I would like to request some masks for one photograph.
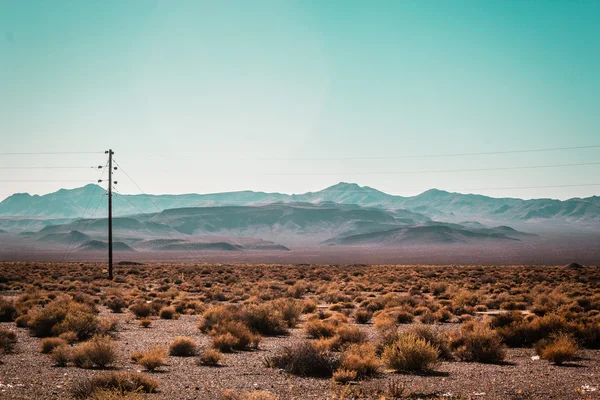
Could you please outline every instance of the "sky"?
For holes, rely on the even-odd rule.
[[[113,148],[118,163],[137,185],[117,170],[117,191],[128,193],[170,193],[205,193],[246,190],[298,193],[316,191],[341,181],[370,186],[391,194],[411,196],[432,188],[500,197],[557,198],[585,197],[600,194],[600,0],[452,0],[361,0],[159,1],[145,0],[1,0],[0,11],[0,199],[17,192],[42,194],[96,182],[103,171],[93,168],[106,163],[105,149]],[[566,148],[572,149],[511,153],[515,151]],[[71,154],[14,154],[59,152]]]

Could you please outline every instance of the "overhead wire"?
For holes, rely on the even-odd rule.
[[[143,211],[136,205],[125,195],[121,194],[120,192],[115,189],[112,189],[116,192],[138,211],[140,213],[146,217],[147,221],[152,223],[156,225],[159,229],[173,240],[174,240],[176,244],[180,245],[192,258],[196,257],[181,241],[175,238],[166,230],[162,226],[152,219],[148,214]],[[175,231],[180,232],[175,227],[170,227]],[[188,240],[184,238],[184,240],[191,244]],[[194,250],[198,251],[197,249]]]
[[[86,213],[97,190],[98,186],[96,185],[93,192],[91,193],[87,204],[80,218],[77,223],[77,225],[74,231],[72,231],[71,237],[63,255],[61,262],[65,261],[67,253],[68,252],[70,256],[72,250],[69,251],[72,242],[76,231],[78,231],[80,225],[82,220],[85,216],[85,212]],[[106,164],[102,169],[102,171],[97,181],[98,183],[102,178],[108,165],[108,160]],[[98,207],[100,202],[99,202],[94,212],[95,213]],[[87,229],[87,224],[86,227]]]
[[[151,198],[133,179],[126,171],[117,161],[113,159],[114,163],[137,188],[153,205],[159,213],[164,212],[158,206]],[[171,219],[170,219],[166,213],[163,213],[162,216],[164,216],[171,226],[173,230],[179,233],[183,239],[191,245],[193,249],[201,255],[201,254],[194,244],[187,239],[183,233],[176,229],[175,225]],[[128,201],[130,200],[126,197],[125,197]]]

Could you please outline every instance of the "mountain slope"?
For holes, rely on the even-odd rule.
[[[113,202],[114,216],[124,216],[145,213],[154,213],[170,209],[205,207],[266,205],[275,203],[346,204],[389,211],[418,213],[425,218],[453,222],[468,221],[499,225],[511,225],[515,223],[557,225],[576,227],[580,225],[588,229],[600,230],[600,197],[576,198],[563,201],[550,199],[525,200],[514,198],[494,198],[481,195],[453,193],[432,189],[416,196],[406,197],[390,195],[369,187],[348,183],[340,183],[320,191],[293,195],[247,191],[209,194],[157,195],[124,195],[115,197]],[[105,202],[104,189],[95,185],[89,185],[82,188],[60,191],[42,196],[23,194],[14,194],[0,203],[0,224],[0,228],[8,230],[10,225],[17,226],[11,220],[16,216],[42,218],[78,218],[90,216],[93,210],[97,209],[96,215],[101,217],[106,215],[105,207],[95,207]],[[20,228],[21,231],[33,229]]]

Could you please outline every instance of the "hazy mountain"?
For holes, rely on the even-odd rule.
[[[478,242],[484,240],[488,241],[492,240],[495,241],[518,240],[502,233],[498,233],[491,230],[487,233],[483,232],[478,232],[442,225],[432,225],[430,226],[421,226],[393,229],[385,231],[353,235],[328,240],[326,244],[373,246],[393,246],[395,247],[405,245],[431,245]]]
[[[494,198],[481,195],[453,193],[432,189],[416,196],[406,197],[390,195],[369,187],[348,183],[340,183],[320,191],[293,195],[247,191],[211,194],[155,195],[120,195],[114,197],[113,206],[115,216],[125,216],[143,213],[152,214],[166,210],[203,207],[207,209],[224,206],[250,206],[280,203],[321,205],[320,211],[309,213],[311,218],[324,218],[324,225],[332,216],[327,204],[334,204],[376,209],[398,218],[404,213],[408,224],[412,222],[418,213],[421,222],[427,219],[457,223],[468,221],[465,226],[473,229],[475,223],[523,227],[550,226],[557,229],[600,229],[600,197],[576,198],[563,201],[550,199],[540,199],[526,200],[514,198]],[[75,218],[90,217],[95,212],[95,217],[102,217],[106,215],[104,190],[95,184],[70,190],[61,189],[57,192],[42,196],[23,194],[14,194],[0,203],[0,229],[15,232],[36,230],[48,223],[44,218],[54,218],[51,224],[62,223]],[[263,223],[269,225],[274,219],[282,216],[260,207],[251,218],[268,218]],[[293,216],[300,218],[288,223],[297,223],[302,228],[301,213],[297,207]],[[210,231],[212,222],[208,219],[201,228]],[[187,233],[193,228],[183,223],[181,229]],[[235,216],[237,209],[231,209]],[[209,217],[205,215],[194,218]]]
[[[290,247],[333,245],[359,245],[388,246],[460,243],[474,243],[491,239],[502,241],[517,241],[526,234],[505,226],[490,227],[480,224],[470,227],[459,224],[434,221],[421,214],[405,210],[387,210],[373,207],[327,202],[317,204],[307,203],[284,203],[280,202],[258,206],[227,206],[166,209],[158,213],[132,215],[113,218],[113,235],[121,250],[190,252],[195,251],[235,251],[254,250],[289,251]],[[106,248],[107,218],[78,220],[56,225],[50,225],[28,235],[28,239],[42,246],[74,248],[78,251],[98,251]]]

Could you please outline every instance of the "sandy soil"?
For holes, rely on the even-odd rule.
[[[533,360],[534,352],[530,349],[510,349],[505,365],[490,365],[460,362],[443,362],[436,369],[436,373],[428,376],[405,375],[385,372],[375,379],[358,384],[368,387],[386,387],[390,381],[401,383],[414,398],[533,399],[600,399],[600,350],[581,350],[580,359],[568,366],[558,367],[541,360]],[[280,399],[323,399],[340,398],[333,394],[341,389],[328,379],[299,378],[263,366],[263,360],[283,346],[305,339],[301,329],[294,329],[289,336],[265,338],[257,351],[226,354],[221,367],[197,366],[195,358],[168,357],[167,364],[158,372],[151,374],[160,384],[158,394],[148,395],[148,399],[219,399],[223,389],[266,390],[278,395]],[[97,370],[85,370],[72,367],[63,368],[53,367],[49,358],[39,352],[39,339],[30,336],[26,329],[15,328],[15,324],[1,323],[0,327],[15,329],[18,335],[17,353],[4,356],[0,369],[0,398],[13,399],[69,399],[69,390],[74,381],[83,377],[106,372]],[[177,320],[154,320],[150,328],[140,328],[130,314],[112,314],[103,308],[102,315],[120,319],[120,330],[116,336],[120,355],[118,364],[112,369],[123,371],[140,371],[128,358],[133,351],[146,349],[152,345],[167,345],[177,336],[193,337],[201,347],[208,347],[210,339],[196,328],[199,316],[182,316]],[[376,331],[369,325],[360,325],[372,337]],[[450,325],[440,325],[442,329]]]

